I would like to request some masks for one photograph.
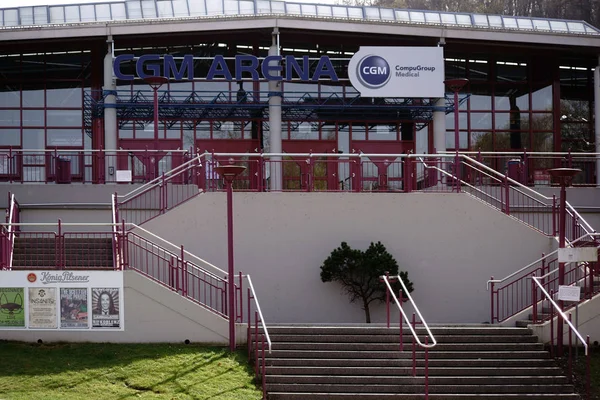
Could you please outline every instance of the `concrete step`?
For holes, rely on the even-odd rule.
[[[375,325],[371,326],[360,325],[356,326],[310,326],[278,325],[274,324],[268,326],[268,331],[270,335],[277,335],[281,334],[292,335],[365,335],[369,336],[376,335],[398,335],[399,331],[399,327],[393,327],[389,328],[382,326]],[[459,326],[431,326],[430,329],[435,336],[442,335],[448,336],[453,335],[463,336],[468,335],[531,335],[531,331],[525,328],[511,327],[498,327],[489,325]],[[427,331],[420,326],[416,328],[418,334],[423,334]],[[410,335],[410,331],[407,327],[403,329],[403,334]]]
[[[355,359],[299,358],[267,358],[267,364],[271,366],[301,366],[332,367],[377,367],[381,368],[394,367],[412,367],[412,358],[396,359],[385,358],[379,359]],[[551,358],[531,359],[437,359],[434,358],[429,360],[429,367],[454,367],[460,364],[462,367],[551,367],[555,366],[554,362]],[[417,359],[416,364],[419,368],[425,365],[424,359]],[[262,359],[259,358],[259,365],[262,365]]]
[[[268,384],[353,384],[374,385],[378,384],[397,385],[401,384],[406,385],[424,384],[425,378],[421,376],[380,376],[354,375],[346,376],[342,375],[338,376],[320,375],[268,375]],[[555,384],[568,384],[568,378],[551,375],[549,376],[454,376],[449,377],[429,376],[429,385],[519,385],[528,384],[537,385],[546,384],[550,385]]]
[[[349,394],[347,393],[334,394],[330,393],[306,392],[302,393],[276,392],[269,392],[268,396],[269,400],[423,400],[427,398],[431,400],[449,400],[453,399],[462,400],[563,400],[581,400],[580,395],[567,393],[561,394],[552,393],[544,394],[513,394],[509,393],[491,394],[477,394],[447,393],[431,394],[427,397],[423,394],[378,393]]]
[[[293,342],[346,343],[399,343],[400,339],[399,335],[383,335],[334,335],[330,334],[318,335],[300,335],[278,334],[270,334],[270,337],[273,342]],[[520,343],[537,343],[537,337],[530,335],[471,335],[467,336],[459,335],[434,335],[438,343]],[[409,333],[402,336],[404,343],[412,343],[412,334]]]
[[[267,376],[272,375],[342,375],[346,376],[351,375],[365,375],[412,376],[412,367],[389,367],[384,369],[377,367],[291,367],[268,366],[267,360],[266,372]],[[521,367],[479,367],[475,368],[463,367],[429,367],[429,376],[544,376],[553,375],[560,376],[563,371],[558,367],[539,367],[535,368]],[[416,374],[420,376],[424,376],[424,368],[420,367],[416,369]]]
[[[412,352],[405,350],[404,352],[394,351],[322,351],[300,350],[273,350],[268,357],[279,358],[318,358],[325,359],[340,358],[379,359],[385,358],[394,359],[412,359]],[[479,359],[496,359],[500,358],[505,359],[529,359],[536,358],[538,359],[549,358],[548,352],[544,351],[488,351],[472,352],[456,351],[452,352],[436,351],[432,351],[428,353],[430,359],[472,359],[475,357]],[[418,358],[424,358],[424,352],[420,349],[416,353]]]
[[[273,350],[287,350],[340,351],[387,351],[391,352],[399,350],[399,343],[329,343],[307,342],[273,342],[272,347]],[[438,343],[435,347],[429,350],[430,354],[439,352],[462,351],[466,352],[483,351],[540,351],[544,349],[543,344],[539,343]],[[412,348],[412,343],[405,343],[405,351]]]
[[[423,384],[415,385],[394,385],[382,384],[374,385],[352,384],[279,384],[266,382],[267,392],[307,392],[330,393],[351,393],[355,394],[368,393],[423,393]],[[429,394],[438,393],[484,394],[488,393],[501,394],[509,393],[514,394],[538,394],[549,393],[553,394],[566,393],[573,393],[573,388],[569,385],[489,385],[484,384],[480,385],[429,385]]]

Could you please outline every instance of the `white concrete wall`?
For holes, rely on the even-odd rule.
[[[182,343],[187,339],[194,342],[221,344],[228,344],[228,321],[206,310],[176,293],[152,281],[133,271],[125,271],[124,276],[124,312],[125,322],[123,331],[101,331],[97,330],[71,331],[55,330],[51,331],[31,330],[0,330],[0,338],[5,340],[34,341],[40,339],[46,342],[64,341],[71,342],[109,342],[120,343],[143,342],[163,342]],[[236,333],[238,343],[246,343],[246,328],[242,325],[238,325]]]
[[[320,264],[341,241],[347,241],[352,247],[366,249],[371,241],[382,241],[399,263],[401,270],[407,270],[415,286],[414,297],[428,322],[489,322],[490,293],[486,291],[486,282],[492,275],[500,279],[552,250],[552,240],[464,194],[441,194],[419,193],[404,194],[292,193],[234,193],[234,232],[236,269],[251,275],[267,322],[364,323],[364,313],[359,304],[350,304],[338,284],[320,282]],[[186,249],[223,269],[227,269],[226,198],[224,193],[206,193],[145,224],[146,228],[177,244],[183,244]],[[373,322],[385,322],[383,306],[372,309]]]

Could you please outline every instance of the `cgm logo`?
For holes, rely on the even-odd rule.
[[[389,80],[391,76],[391,71],[389,65],[385,59],[379,56],[373,55],[367,55],[359,61],[357,68],[357,76],[363,85],[371,89],[375,89],[383,87]]]

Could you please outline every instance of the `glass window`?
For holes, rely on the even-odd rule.
[[[170,0],[164,0],[162,1],[157,1],[158,15],[159,17],[164,18],[174,17],[172,6]]]
[[[271,2],[269,1],[261,0],[256,1],[257,13],[261,14],[262,13],[267,13],[267,14],[271,12]]]
[[[239,14],[239,5],[238,1],[234,0],[225,0],[224,3],[224,14],[227,15],[234,15]]]
[[[50,23],[55,24],[60,24],[65,22],[65,20],[64,7],[59,6],[57,7],[50,7]]]
[[[317,12],[319,16],[332,16],[332,7],[329,6],[319,5],[317,7]]]
[[[15,9],[6,9],[8,10],[4,10],[4,26],[17,26],[19,25],[18,14],[17,10]]]
[[[142,17],[142,12],[141,5],[139,1],[129,1],[125,3],[127,7],[127,12],[130,20],[131,19],[141,19]],[[191,2],[191,4],[202,3],[202,4],[205,2],[201,1],[203,2]]]
[[[485,81],[489,80],[489,69],[490,63],[486,60],[476,59],[474,60],[469,60],[469,66],[468,77],[470,81],[478,80]]]
[[[425,19],[427,23],[437,24],[441,23],[440,13],[425,12]]]
[[[375,7],[366,7],[365,10],[365,15],[367,19],[372,19],[379,20],[380,18],[379,9]]]
[[[300,14],[301,12],[300,4],[296,4],[288,3],[286,5],[286,10],[288,14]]]
[[[383,20],[394,20],[394,14],[393,10],[385,8],[384,9],[380,9],[380,13],[382,21]]]
[[[239,4],[239,9],[240,14],[245,15],[254,15],[254,3],[249,1],[240,1]]]
[[[446,131],[446,150],[456,150],[455,145],[455,131]],[[468,149],[468,132],[464,131],[459,131],[459,150],[461,149],[465,150]]]
[[[20,111],[18,110],[0,110],[0,126],[20,126]]]
[[[319,140],[319,133],[318,126],[313,126],[311,123],[305,122],[300,123],[296,122],[290,122],[290,139],[305,140]]]
[[[334,17],[338,17],[347,18],[348,14],[347,9],[344,7],[339,7],[333,6],[332,8],[332,12]]]
[[[488,20],[486,15],[476,14],[474,14],[473,17],[474,21],[477,26],[481,26],[486,27],[488,26]]]
[[[453,14],[448,14],[442,13],[441,16],[442,23],[446,24],[455,25],[456,23],[456,16]]]
[[[422,23],[425,22],[425,17],[423,12],[409,11],[411,23],[412,22]]]
[[[354,124],[351,126],[352,132],[352,140],[366,140],[366,130],[364,125],[358,124]]]
[[[534,28],[538,30],[542,30],[549,31],[550,29],[550,25],[548,21],[546,20],[533,20],[533,24]]]
[[[492,112],[481,113],[477,113],[473,112],[470,115],[470,123],[471,129],[479,130],[480,129],[484,130],[488,129],[492,129]]]
[[[81,17],[81,21],[87,22],[91,21],[95,21],[95,9],[94,5],[81,5],[80,8]]]
[[[152,0],[142,0],[142,7],[143,17],[146,18],[156,18],[157,16],[156,3]]]
[[[23,126],[38,126],[42,127],[45,125],[44,120],[44,110],[23,110],[23,120],[22,122]]]
[[[40,150],[45,148],[44,131],[43,129],[23,129],[23,141],[22,145],[23,149],[36,150]]]
[[[34,7],[34,20],[35,24],[47,24],[48,20],[47,7]]]
[[[82,92],[81,88],[69,88],[67,89],[51,89],[47,90],[47,103],[48,107],[82,107]]]
[[[32,25],[34,24],[33,13],[33,8],[31,7],[21,7],[20,10],[20,17],[21,19],[20,24],[23,25]]]
[[[112,4],[110,5],[111,9],[112,19],[115,20],[123,20],[127,19],[126,9],[126,5],[123,3],[118,3],[116,4]]]
[[[362,8],[350,7],[348,7],[348,14],[349,18],[353,18],[362,19],[363,17],[363,12]]]
[[[464,112],[459,112],[459,129],[467,129],[468,127],[468,113]],[[446,114],[446,128],[449,129],[454,129],[454,112],[449,112],[451,113]]]
[[[490,27],[503,28],[502,17],[499,16],[489,15],[488,18],[489,23]]]
[[[311,4],[302,4],[301,7],[301,13],[304,15],[315,15],[317,14],[316,7],[315,5]]]
[[[526,19],[521,18],[517,19],[518,27],[521,29],[529,29],[529,30],[533,29],[532,21],[530,19]]]
[[[270,2],[271,4],[271,13],[276,14],[285,14],[286,10],[285,9],[285,5],[286,3],[278,1],[273,1],[275,2]]]
[[[398,128],[396,124],[391,125],[382,125],[370,126],[368,132],[369,140],[373,140],[375,141],[379,140],[392,141],[397,141],[397,130]]]
[[[567,25],[570,32],[580,33],[584,33],[585,31],[585,29],[583,23],[577,22],[568,22]]]
[[[81,110],[47,110],[47,126],[74,127],[82,127],[82,114]]]
[[[23,107],[44,107],[44,90],[23,90],[22,94],[23,98]]]
[[[509,28],[518,28],[517,22],[515,18],[507,17],[503,17],[504,25],[504,27]]]
[[[81,130],[63,129],[47,129],[47,145],[54,147],[78,147],[83,146],[83,136]]]
[[[0,91],[0,107],[19,107],[20,105],[20,96],[21,98],[20,92],[16,91]]]
[[[551,20],[550,23],[551,28],[553,31],[557,31],[564,32],[568,31],[568,30],[566,22],[562,21],[557,21]]]
[[[64,7],[65,11],[65,22],[80,22],[79,7],[80,6],[66,6]]]
[[[531,117],[531,129],[535,131],[539,131],[546,130],[551,131],[553,128],[553,113],[533,113]]]
[[[410,17],[408,11],[396,11],[396,19],[400,21],[410,21]]]
[[[496,61],[496,78],[498,82],[508,82],[523,81],[527,79],[527,65],[523,63],[508,61]]]
[[[457,24],[462,25],[472,26],[472,24],[471,17],[468,15],[458,14],[457,16],[456,14]]]
[[[534,110],[547,111],[551,111],[553,107],[553,99],[552,92],[553,94],[552,86],[549,85],[543,88],[536,90],[532,91],[532,109]]]
[[[173,0],[172,3],[175,18],[176,17],[185,16],[189,16],[188,8],[187,3],[185,0]]]
[[[469,98],[470,106],[471,110],[492,110],[492,97],[490,93],[490,95],[478,94],[473,93],[487,93],[487,88],[479,90],[472,86],[471,95]]]
[[[99,21],[107,21],[111,19],[110,10],[110,5],[108,4],[98,4],[94,7],[96,7],[96,20]]]
[[[493,132],[482,132],[472,131],[471,134],[471,143],[470,150],[477,151],[493,151],[494,147],[493,146]]]
[[[495,100],[495,109],[498,111],[520,111],[529,110],[529,94],[525,91],[529,91],[527,87],[502,87],[498,86],[496,89]]]
[[[0,146],[20,146],[21,136],[19,129],[0,129]],[[0,121],[0,124],[2,124],[2,121]]]

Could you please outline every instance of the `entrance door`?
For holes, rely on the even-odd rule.
[[[400,157],[380,156],[376,154],[405,154],[414,151],[414,141],[381,141],[351,140],[351,152],[373,155],[370,157],[363,157],[360,164],[353,175],[353,186],[354,190],[367,191],[395,191],[404,190],[404,162]]]
[[[310,157],[302,156],[298,157],[289,155],[282,160],[283,178],[283,191],[334,191],[339,190],[338,179],[338,159],[331,157]],[[284,140],[282,143],[282,149],[284,153],[335,153],[337,145],[336,141],[328,140],[321,141],[293,140]]]
[[[129,150],[126,152],[119,152],[117,158],[117,169],[128,169],[132,171],[132,182],[148,182],[173,169],[182,164],[183,160],[183,155],[181,151],[171,151],[173,150],[182,150],[182,143],[180,139],[161,139],[160,141],[139,139],[132,140],[122,139],[118,143],[122,150]]]

